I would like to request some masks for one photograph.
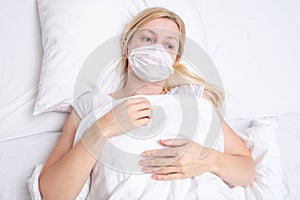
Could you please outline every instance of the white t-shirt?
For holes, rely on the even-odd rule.
[[[152,179],[150,174],[135,174],[119,171],[106,166],[102,163],[98,161],[93,168],[91,176],[91,184],[88,199],[152,199],[222,199],[233,199],[233,194],[228,185],[223,182],[221,178],[212,173],[208,172],[196,177],[185,179],[170,181],[157,181]],[[93,111],[93,108],[111,102],[115,101],[112,97],[106,94],[92,93],[85,93],[79,97],[74,105],[74,108],[82,120],[87,114]],[[189,85],[183,85],[172,89],[165,95],[180,94],[188,94],[202,97],[204,90],[203,86]],[[224,152],[224,143],[223,136],[221,136],[214,148],[214,149]],[[122,140],[118,143],[126,142],[119,137],[113,137],[113,140]],[[150,146],[149,150],[152,149]]]

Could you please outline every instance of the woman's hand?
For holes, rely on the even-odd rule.
[[[171,139],[167,140],[161,140],[160,143],[165,146],[170,148],[159,149],[142,152],[142,156],[148,159],[141,160],[139,164],[143,166],[142,170],[146,173],[153,173],[155,174],[151,177],[156,180],[168,180],[183,179],[192,177],[200,175],[205,172],[213,172],[217,169],[216,166],[216,158],[210,149],[203,147],[200,145],[191,141],[184,139]]]
[[[124,101],[116,106],[110,111],[97,121],[100,127],[104,134],[108,138],[113,137],[132,130],[140,126],[146,125],[150,122],[151,116],[151,104],[146,98],[142,97],[138,97],[134,98],[130,98]]]

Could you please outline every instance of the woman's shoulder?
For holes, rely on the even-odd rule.
[[[193,95],[197,96],[202,97],[204,92],[204,87],[203,85],[189,84],[183,84],[185,85],[180,85],[175,87],[170,90],[167,94],[178,94]]]
[[[85,92],[84,92],[74,99],[73,106],[73,107],[81,119],[82,119],[88,114],[95,108],[105,104],[108,102],[112,101],[112,97],[111,97],[107,94],[100,93],[99,91],[87,91]]]

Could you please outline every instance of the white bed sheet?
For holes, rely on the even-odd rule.
[[[283,174],[282,181],[283,185],[282,190],[282,200],[293,200],[300,199],[300,193],[299,189],[300,185],[300,162],[299,155],[300,149],[299,151],[300,143],[300,131],[299,127],[300,123],[300,111],[282,115],[280,118],[278,141],[281,151],[281,159]]]
[[[49,132],[47,133],[39,134],[31,136],[18,138],[17,139],[9,140],[0,143],[0,200],[27,200],[31,199],[27,186],[27,181],[32,174],[35,165],[40,163],[44,163],[53,149],[59,137],[60,132]]]
[[[38,88],[38,84],[42,52],[41,39],[41,34],[35,0],[26,0],[22,1],[12,0],[8,1],[0,0],[0,67],[1,71],[0,76],[0,175],[0,200],[17,200],[30,199],[26,182],[31,175],[35,164],[45,162],[45,161],[56,143],[66,118],[66,113],[46,113],[39,116],[33,117],[32,113]]]
[[[299,127],[300,123],[300,111],[292,111],[294,112],[287,113],[279,117],[279,129],[277,137],[281,155],[281,164],[283,172],[281,192],[281,200],[293,200],[300,199],[300,193],[299,189],[300,183],[300,159],[298,159],[297,155],[299,151],[300,143],[300,131]],[[242,130],[249,126],[251,119],[244,119],[242,120],[230,120],[229,122],[238,130]]]
[[[300,17],[299,13],[300,5],[300,1],[296,0],[276,0],[278,1],[268,0],[236,1],[234,0],[199,0],[198,3],[206,35],[207,47],[206,51],[214,62],[222,78],[224,86],[228,93],[227,104],[227,115],[230,119],[263,117],[281,115],[294,108],[300,109],[300,90],[294,88],[300,85],[300,56],[298,55],[300,51]]]

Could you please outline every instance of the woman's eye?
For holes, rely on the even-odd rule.
[[[144,37],[144,41],[149,42],[153,42],[152,38],[148,37]]]
[[[175,46],[169,44],[165,47],[167,47],[167,49],[173,49],[174,47]]]

